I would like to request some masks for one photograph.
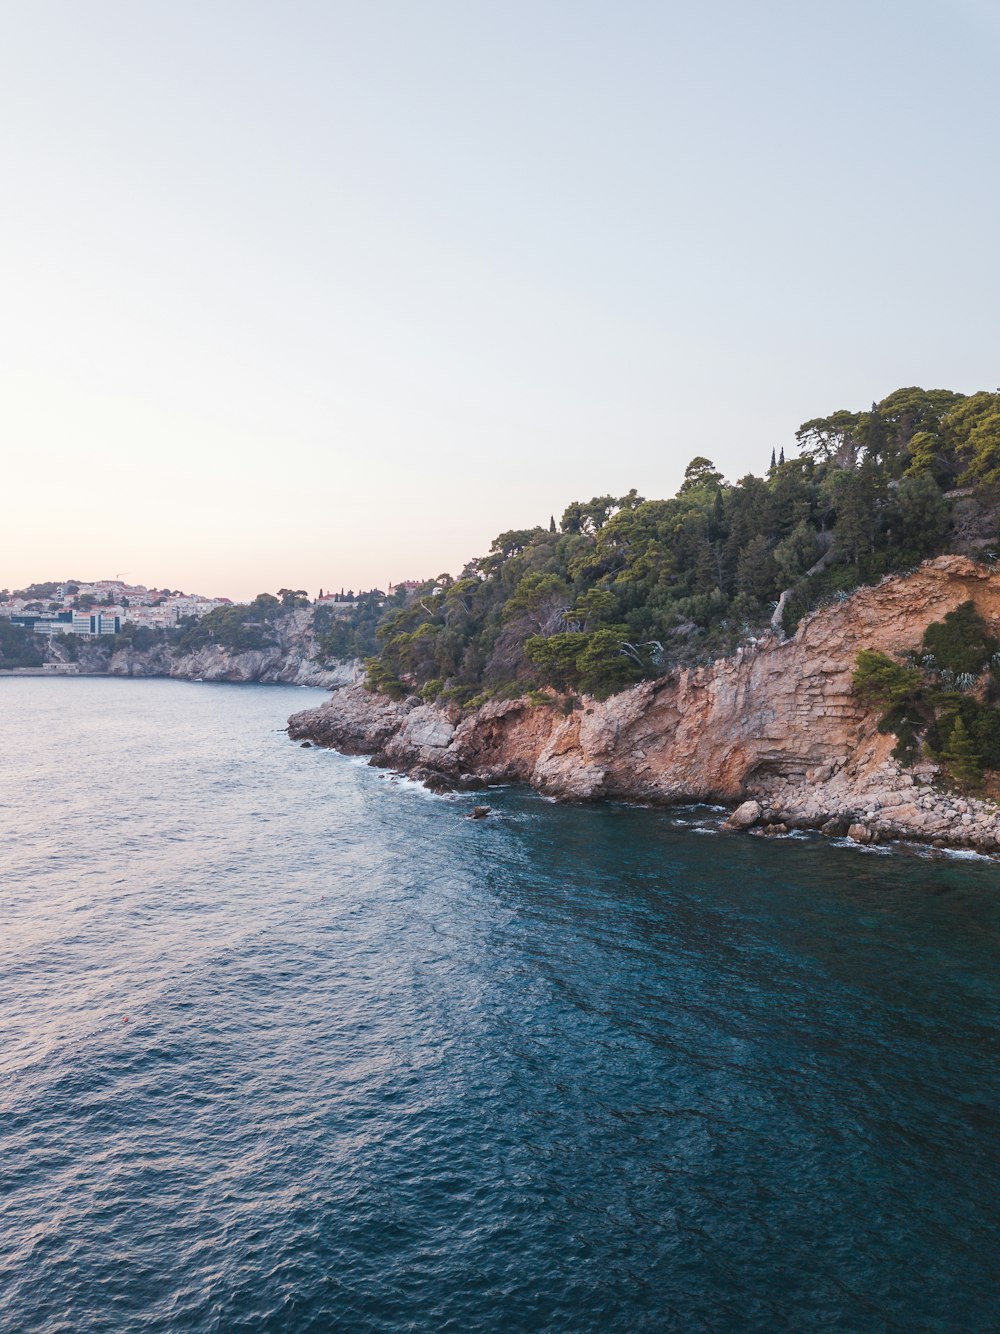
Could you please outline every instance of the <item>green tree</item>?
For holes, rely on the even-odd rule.
[[[938,431],[923,430],[914,434],[909,443],[909,465],[904,475],[906,478],[929,477],[940,487],[947,487],[952,484],[960,468],[954,449],[949,446]]]
[[[1000,486],[1000,391],[993,393],[980,392],[971,396],[954,407],[943,421],[945,433],[965,467],[959,480],[964,483],[975,483],[992,488]]]
[[[778,543],[774,551],[774,560],[779,574],[783,582],[791,583],[805,573],[815,562],[819,553],[817,532],[802,519],[783,542]]]
[[[401,700],[406,694],[405,687],[386,665],[378,657],[369,659],[365,661],[366,675],[365,688],[374,693],[382,693],[395,700]]]
[[[903,476],[896,490],[897,525],[896,544],[902,552],[911,552],[918,557],[923,557],[938,549],[950,526],[950,515],[948,505],[932,475],[928,471],[920,474]]]
[[[541,632],[558,624],[572,599],[572,591],[566,581],[553,573],[531,572],[523,577],[504,605],[502,616],[506,622],[522,617],[536,631]]]
[[[801,453],[805,456],[821,462],[834,462],[843,468],[853,469],[856,465],[863,440],[862,431],[863,414],[846,410],[838,410],[827,417],[810,419],[795,432]]]
[[[836,507],[836,518],[834,534],[838,549],[846,558],[855,563],[864,555],[874,549],[877,528],[876,493],[871,474],[867,472],[840,471],[833,479],[834,502]]]
[[[542,531],[541,529],[525,529],[521,530],[510,530],[500,534],[492,543],[490,555],[496,557],[502,561],[507,560],[523,551],[530,545],[536,534]]]
[[[595,497],[587,503],[575,502],[568,506],[562,517],[561,524],[562,531],[568,533],[582,533],[593,536],[597,533],[617,514],[623,510],[635,509],[645,501],[634,488],[626,496],[616,497],[609,495]]]
[[[813,491],[813,464],[796,459],[788,463],[780,462],[769,481],[770,503],[768,514],[768,525],[775,538],[780,539],[786,537],[801,523],[812,525]]]
[[[876,650],[861,650],[858,655],[851,683],[855,692],[864,702],[882,706],[895,706],[919,698],[922,686],[922,676],[918,669],[904,667],[886,654]]]
[[[611,618],[615,608],[615,598],[612,592],[605,588],[596,587],[587,590],[566,614],[566,619],[577,622],[580,629],[588,630]]]
[[[642,676],[641,666],[625,652],[624,636],[616,630],[608,628],[598,630],[591,634],[577,656],[580,688],[601,700],[633,683]]]
[[[982,761],[966,728],[960,713],[955,717],[946,748],[941,755],[955,784],[960,788],[967,791],[981,788],[984,778]]]
[[[713,462],[704,456],[697,456],[690,461],[685,470],[683,481],[680,488],[679,494],[683,495],[695,491],[710,489],[714,491],[723,480],[722,474],[717,471]]]
[[[736,574],[736,586],[739,591],[761,603],[768,601],[774,592],[777,579],[777,570],[769,541],[762,533],[752,538],[739,556]]]
[[[527,659],[541,669],[546,680],[560,689],[575,689],[579,684],[580,676],[578,658],[588,639],[587,633],[578,631],[569,631],[549,636],[532,636],[525,641],[524,650]]]
[[[937,666],[958,674],[978,675],[998,648],[998,642],[990,633],[971,599],[945,615],[942,621],[933,623],[926,628],[922,642],[923,653],[933,655]]]
[[[942,419],[964,396],[949,390],[926,390],[914,385],[895,390],[878,403],[877,407],[888,432],[894,435],[897,455],[905,459],[906,452],[912,452],[917,435],[921,433],[939,434]]]

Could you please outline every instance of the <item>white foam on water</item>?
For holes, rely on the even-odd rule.
[[[892,856],[894,849],[888,846],[857,843],[853,839],[845,838],[830,839],[831,845],[852,849],[857,852],[873,855],[886,856]]]
[[[440,792],[431,790],[421,781],[404,774],[389,770],[381,770],[378,774],[378,780],[392,786],[400,791],[430,799],[452,802],[467,799],[467,794],[452,792]]]
[[[932,850],[950,859],[965,860],[963,861],[976,860],[990,862],[996,859],[989,854],[983,853],[973,849],[963,849],[945,848],[943,849]]]

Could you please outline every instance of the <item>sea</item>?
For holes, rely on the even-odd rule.
[[[557,805],[519,787],[445,797],[352,758],[288,740],[287,715],[324,699],[318,690],[151,680],[26,678],[0,680],[0,1329],[7,1331],[339,1331],[375,1334],[820,1331],[997,1331],[1000,1157],[997,1138],[1000,867],[987,859],[725,834],[720,810]],[[490,817],[466,818],[485,799]]]

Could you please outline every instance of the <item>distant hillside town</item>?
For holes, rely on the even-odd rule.
[[[0,617],[28,632],[48,637],[70,635],[98,638],[121,633],[125,626],[167,631],[198,622],[211,613],[243,605],[229,598],[147,587],[117,578],[92,581],[73,580],[34,583],[22,590],[0,590]],[[321,588],[313,601],[304,590],[281,589],[274,603],[285,610],[310,607],[327,609],[334,614],[346,614],[358,607],[359,599],[386,598],[379,590],[358,594],[353,590],[325,591]],[[420,581],[406,581],[395,586],[396,591],[420,588]]]
[[[217,608],[232,605],[231,599],[184,593],[179,590],[148,588],[138,584],[129,584],[120,579],[104,579],[90,582],[73,580],[36,583],[24,589],[0,592],[0,615],[36,634],[47,635],[69,634],[95,637],[120,633],[125,623],[153,628],[170,629],[190,617],[200,618]]]

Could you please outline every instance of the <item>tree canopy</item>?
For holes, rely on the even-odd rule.
[[[765,474],[728,482],[706,455],[692,457],[675,497],[647,500],[635,490],[570,503],[559,520],[500,533],[485,555],[471,560],[455,578],[443,574],[400,596],[365,605],[320,635],[321,652],[334,657],[354,647],[379,664],[377,679],[458,702],[546,687],[604,694],[682,663],[700,662],[730,651],[747,636],[767,631],[779,605],[785,633],[808,608],[949,548],[954,486],[970,487],[987,514],[1000,492],[1000,393],[962,394],[910,385],[860,410],[841,409],[805,422],[797,433],[799,456],[774,452]],[[985,543],[995,545],[1000,533],[990,530]]]

